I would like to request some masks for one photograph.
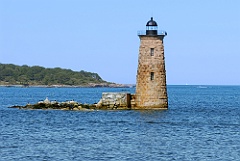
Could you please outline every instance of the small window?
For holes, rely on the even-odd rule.
[[[154,72],[151,72],[150,77],[151,80],[154,80]]]
[[[154,48],[151,48],[150,51],[150,55],[153,56],[154,56]]]

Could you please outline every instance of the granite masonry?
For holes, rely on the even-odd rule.
[[[157,23],[152,19],[148,21],[147,26],[146,33],[142,32],[138,33],[140,40],[139,57],[138,62],[137,79],[135,99],[135,109],[163,109],[168,108],[168,101],[166,83],[166,78],[165,61],[164,52],[163,39],[168,34],[164,31],[157,30]]]

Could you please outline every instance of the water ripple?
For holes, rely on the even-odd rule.
[[[78,112],[74,111],[67,111],[25,110],[8,109],[7,106],[18,104],[22,105],[28,102],[33,103],[48,96],[51,99],[57,99],[61,101],[73,99],[82,102],[92,103],[99,99],[103,91],[121,91],[122,89],[97,88],[91,89],[66,89],[28,88],[0,88],[0,160],[15,160],[19,161],[32,160],[107,160],[121,161],[126,160],[136,161],[143,160],[236,160],[240,159],[240,133],[239,129],[240,125],[240,88],[233,86],[209,86],[203,89],[192,86],[168,86],[169,102],[169,110],[163,111],[82,111]]]

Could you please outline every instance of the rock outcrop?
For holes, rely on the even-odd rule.
[[[38,103],[34,104],[28,104],[24,106],[19,106],[17,105],[9,107],[10,108],[27,109],[38,110],[36,109],[49,110],[72,110],[76,111],[83,110],[110,110],[117,109],[121,110],[126,109],[130,109],[127,107],[120,107],[109,104],[108,106],[103,106],[103,103],[102,98],[98,103],[92,104],[84,104],[77,102],[73,100],[64,102],[51,101],[47,98],[43,101],[39,101]]]

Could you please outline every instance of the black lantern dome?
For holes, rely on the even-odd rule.
[[[148,21],[146,25],[146,35],[157,35],[158,33],[157,34],[158,26],[157,24],[156,21],[153,20],[153,17],[150,18],[152,19]]]
[[[156,21],[153,20],[153,17],[150,18],[152,19],[148,21],[146,25],[147,26],[158,26],[156,22]]]

